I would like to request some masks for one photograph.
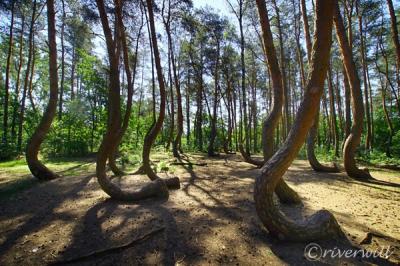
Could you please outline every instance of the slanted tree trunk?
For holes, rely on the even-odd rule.
[[[336,33],[342,55],[342,58],[346,73],[350,84],[352,104],[353,122],[351,131],[345,142],[343,152],[344,166],[346,171],[349,176],[358,179],[369,179],[371,176],[368,171],[362,170],[357,167],[355,157],[356,150],[361,141],[361,138],[363,126],[364,110],[360,82],[353,57],[351,48],[348,39],[346,35],[342,17],[338,3],[336,3],[335,8],[334,22],[335,22]]]
[[[9,87],[10,73],[11,61],[13,46],[13,40],[14,18],[14,7],[15,5],[14,0],[11,5],[11,23],[9,31],[9,43],[6,66],[6,70],[5,85],[4,89],[5,89],[4,97],[3,116],[3,142],[6,146],[7,145],[8,139],[8,116],[9,94]]]
[[[256,179],[254,193],[257,214],[268,230],[270,234],[282,240],[297,241],[312,241],[320,239],[345,237],[333,215],[329,211],[323,210],[318,212],[305,221],[299,224],[288,218],[278,209],[273,200],[273,193],[277,185],[288,168],[297,155],[303,144],[317,111],[324,84],[329,63],[332,31],[333,0],[316,0],[316,24],[312,57],[310,68],[309,78],[303,100],[300,107],[293,125],[286,140],[283,145],[263,167],[261,173]],[[265,4],[265,0],[257,0],[257,4],[261,19],[263,18],[261,8],[266,9]]]
[[[32,174],[37,178],[41,180],[50,180],[58,177],[58,175],[54,173],[38,160],[38,155],[40,147],[46,136],[50,128],[57,109],[58,87],[57,58],[56,35],[54,0],[48,0],[47,5],[48,38],[49,52],[49,63],[50,93],[48,105],[38,126],[27,144],[26,159],[28,166]]]

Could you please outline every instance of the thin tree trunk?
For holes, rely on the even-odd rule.
[[[25,105],[27,93],[28,88],[31,65],[33,50],[34,27],[36,12],[37,5],[36,0],[33,2],[32,13],[31,21],[30,25],[28,43],[29,43],[28,54],[28,59],[26,67],[23,90],[22,95],[20,111],[19,116],[18,136],[17,145],[17,149],[20,153],[22,149],[23,124],[24,122],[25,109]]]
[[[48,104],[42,118],[39,124],[28,143],[27,142],[26,159],[27,163],[32,174],[37,178],[41,180],[50,180],[58,177],[58,175],[54,173],[38,160],[38,155],[40,147],[46,136],[50,128],[57,109],[58,87],[57,58],[56,33],[54,2],[54,0],[47,0],[47,11],[48,33],[49,56],[50,95]]]
[[[364,39],[363,28],[362,19],[362,15],[359,11],[359,4],[357,1],[356,8],[356,12],[358,16],[359,27],[360,37],[360,50],[361,56],[360,54],[362,64],[363,74],[364,96],[364,106],[367,124],[367,133],[365,143],[365,147],[367,151],[371,150],[371,140],[372,134],[371,119],[370,111],[369,98],[369,93],[366,68],[367,68],[366,63],[366,57]]]
[[[352,103],[353,123],[350,134],[347,138],[344,147],[343,152],[344,166],[346,171],[349,176],[358,179],[370,179],[371,177],[368,171],[362,170],[357,167],[355,157],[356,150],[360,143],[363,127],[364,110],[360,82],[354,61],[351,49],[348,39],[346,35],[344,26],[338,3],[335,3],[335,14],[334,19],[337,37],[340,47],[344,66],[350,83]]]
[[[9,95],[9,85],[10,75],[11,61],[13,46],[13,41],[14,19],[14,8],[15,4],[13,0],[11,10],[11,23],[9,31],[9,35],[8,52],[6,64],[6,69],[5,88],[4,86],[5,92],[4,96],[3,117],[3,142],[6,146],[7,145],[8,139],[8,117]]]
[[[17,70],[17,78],[15,88],[15,95],[13,103],[13,113],[11,129],[12,142],[14,143],[16,139],[16,125],[18,113],[19,105],[19,100],[18,102],[19,97],[20,89],[21,71],[23,63],[23,39],[25,23],[25,17],[26,16],[22,15],[21,22],[21,31],[19,39],[19,62]]]
[[[61,120],[62,118],[63,97],[64,91],[65,70],[65,50],[64,39],[65,19],[66,19],[65,12],[65,5],[64,0],[61,0],[62,6],[62,17],[61,34],[60,38],[61,42],[61,76],[60,87],[59,104],[58,119]]]

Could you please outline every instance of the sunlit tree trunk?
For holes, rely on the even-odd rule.
[[[347,138],[344,147],[343,152],[344,166],[347,173],[350,177],[361,179],[367,179],[371,178],[370,174],[367,171],[359,169],[356,164],[355,156],[356,150],[360,143],[363,127],[364,110],[361,89],[360,81],[353,58],[352,51],[348,39],[346,35],[342,17],[338,3],[335,6],[335,12],[334,19],[337,37],[342,55],[343,62],[350,85],[352,102],[353,123],[350,134]]]
[[[38,126],[27,144],[26,155],[26,160],[32,174],[37,178],[43,180],[50,180],[58,177],[58,175],[54,173],[38,160],[38,155],[40,147],[46,136],[51,126],[53,120],[56,114],[57,107],[58,91],[57,57],[56,34],[55,13],[53,0],[47,0],[47,12],[48,34],[49,56],[49,66],[50,92],[49,101],[42,118]]]
[[[273,193],[277,185],[288,168],[297,155],[303,144],[317,111],[319,102],[323,91],[324,82],[329,63],[332,31],[332,22],[333,0],[316,0],[316,16],[314,42],[309,78],[303,100],[293,125],[286,140],[283,145],[263,167],[261,173],[256,179],[254,191],[254,197],[258,216],[271,235],[277,238],[292,241],[312,241],[325,238],[335,238],[344,237],[344,235],[335,219],[331,213],[325,210],[320,211],[315,214],[304,222],[299,224],[285,216],[276,206],[273,199]],[[262,6],[266,9],[264,0],[257,0],[257,4],[259,11]]]

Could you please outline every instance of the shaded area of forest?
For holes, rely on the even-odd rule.
[[[81,167],[78,163],[75,175],[35,186],[7,200],[2,199],[0,229],[2,233],[0,250],[3,264],[40,264],[77,258],[95,251],[127,243],[160,228],[164,230],[127,249],[77,263],[108,265],[113,264],[178,264],[182,265],[203,264],[233,264],[264,263],[306,265],[310,262],[303,256],[305,244],[280,243],[267,235],[257,218],[252,200],[253,176],[260,171],[243,162],[238,155],[211,160],[202,155],[190,154],[190,160],[206,162],[207,166],[182,167],[170,165],[174,161],[164,155],[154,159],[164,161],[169,173],[181,176],[182,189],[171,193],[169,201],[149,201],[136,205],[122,203],[109,200],[89,173],[93,171],[94,163],[83,162]],[[399,199],[400,184],[395,182],[399,172],[372,171],[383,182],[379,184],[356,182],[341,174],[315,174],[304,160],[296,161],[285,176],[289,184],[298,191],[304,201],[303,214],[296,208],[285,207],[284,211],[294,218],[312,213],[322,207],[332,210],[351,241],[357,244],[371,231],[383,236],[373,237],[372,242],[361,246],[369,251],[392,245],[394,252],[389,259],[394,263],[399,262],[400,252],[398,214],[396,210]],[[145,176],[128,176],[117,181],[124,185],[139,186],[145,182]],[[323,241],[319,243],[326,248],[352,248],[346,245]],[[344,263],[346,260],[328,259],[319,263]],[[346,261],[351,265],[366,263],[359,259]],[[27,172],[26,168],[19,173],[14,174],[22,178]],[[11,167],[8,173],[18,171],[18,167]],[[384,261],[377,260],[378,265],[385,265]],[[30,201],[29,206],[24,203]]]

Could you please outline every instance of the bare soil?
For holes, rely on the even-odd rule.
[[[390,246],[391,255],[388,259],[338,258],[325,257],[312,262],[304,256],[304,248],[308,243],[290,243],[277,241],[270,236],[257,217],[252,196],[254,180],[260,170],[242,161],[238,155],[222,156],[212,159],[191,153],[187,159],[194,163],[205,162],[207,166],[185,165],[174,166],[174,174],[181,179],[181,189],[170,192],[169,199],[148,200],[136,205],[113,201],[101,190],[93,173],[94,163],[85,163],[85,171],[75,176],[66,176],[57,180],[37,184],[16,194],[12,198],[0,200],[0,265],[44,265],[53,263],[66,264],[70,260],[86,256],[78,261],[68,263],[74,265],[220,265],[324,265],[328,264],[361,265],[369,264],[384,265],[398,265],[400,261],[400,172],[379,169],[370,171],[377,181],[361,182],[350,179],[343,173],[336,174],[318,173],[312,171],[307,162],[300,160],[295,161],[283,178],[301,195],[303,206],[280,206],[289,217],[299,220],[322,208],[332,211],[350,240],[341,244],[331,241],[317,242],[324,249],[354,249],[358,247],[373,251]],[[138,175],[112,179],[122,186],[136,188],[147,182],[147,177]],[[162,173],[163,177],[172,173]],[[362,240],[367,243],[361,245]],[[365,239],[368,233],[370,238]]]

